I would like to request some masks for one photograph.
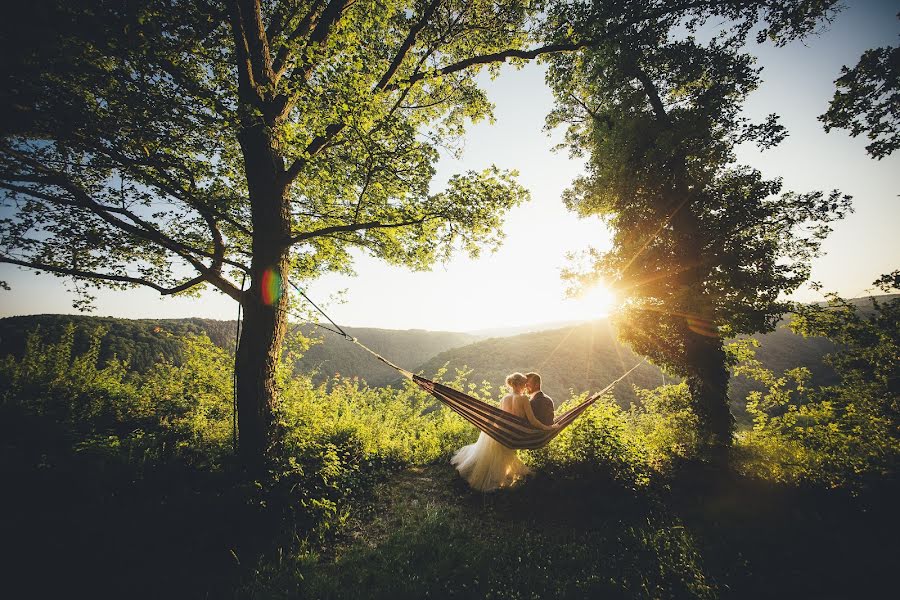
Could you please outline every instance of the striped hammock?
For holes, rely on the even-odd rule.
[[[554,423],[555,427],[551,430],[540,429],[533,426],[525,419],[442,384],[411,374],[411,380],[480,430],[508,448],[533,450],[544,447],[566,427],[642,363],[638,363],[627,372],[601,390],[555,418]]]
[[[553,430],[541,429],[533,426],[525,419],[445,385],[414,374],[396,365],[362,344],[354,338],[346,336],[353,342],[382,362],[399,372],[480,430],[508,448],[534,450],[545,446],[587,409],[641,365],[644,361],[637,364],[604,388],[555,418]]]

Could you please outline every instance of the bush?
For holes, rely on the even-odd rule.
[[[900,422],[898,408],[900,337],[900,298],[881,303],[872,298],[872,309],[865,313],[858,307],[836,296],[830,296],[827,304],[801,307],[792,326],[798,333],[825,337],[837,343],[842,351],[824,357],[841,379],[837,385],[808,388],[809,372],[804,368],[792,369],[779,376],[764,368],[753,354],[754,343],[748,340],[731,349],[741,361],[734,371],[762,383],[767,391],[750,393],[746,408],[753,418],[753,429],[739,436],[739,444],[745,455],[740,465],[741,470],[756,476],[786,481],[802,481],[829,487],[847,487],[858,489],[896,475],[897,460],[900,455]]]
[[[679,461],[694,460],[698,455],[700,447],[698,430],[699,420],[692,408],[690,393],[686,382],[673,385],[665,385],[652,389],[636,389],[636,393],[641,400],[641,405],[632,405],[627,414],[629,425],[628,430],[631,443],[641,447],[643,460],[655,471],[669,473]]]
[[[652,390],[635,389],[642,402],[638,405],[632,404],[628,410],[623,410],[612,399],[601,399],[564,430],[546,447],[530,454],[530,463],[543,471],[588,475],[602,473],[622,481],[640,485],[646,485],[654,475],[669,473],[678,460],[695,458],[698,446],[697,419],[690,406],[690,397],[685,383],[675,385],[665,385]],[[574,398],[560,408],[560,412],[585,399],[584,395]]]

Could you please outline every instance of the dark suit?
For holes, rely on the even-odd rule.
[[[552,425],[554,420],[554,405],[552,399],[539,390],[530,400],[530,404],[537,419],[546,425]]]

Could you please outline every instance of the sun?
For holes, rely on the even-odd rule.
[[[566,300],[562,307],[566,318],[591,320],[606,317],[618,307],[618,300],[614,292],[601,282],[589,287],[577,296]]]

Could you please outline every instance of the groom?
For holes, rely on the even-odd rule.
[[[554,417],[554,405],[552,399],[544,394],[541,390],[541,378],[539,374],[531,372],[526,375],[526,391],[530,396],[530,403],[535,416],[539,420],[546,425],[553,425]]]

